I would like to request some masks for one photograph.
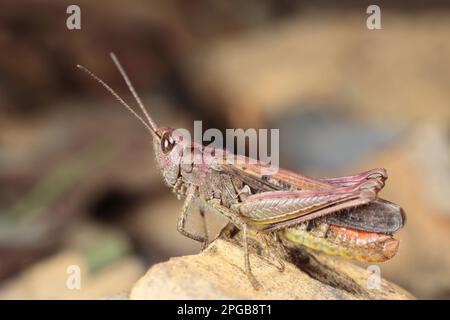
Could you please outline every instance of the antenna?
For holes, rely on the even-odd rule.
[[[153,120],[148,113],[139,96],[133,86],[129,78],[121,64],[116,56],[113,52],[110,52],[110,55],[113,61],[124,80],[139,106],[143,112],[154,131],[157,131],[157,126],[155,122]]]
[[[145,127],[153,134],[157,136],[158,136],[156,128],[152,126],[151,122],[150,125],[146,123],[144,119],[135,112],[114,90],[100,78],[87,68],[83,66],[78,64],[77,67],[85,72],[94,79],[98,82],[107,90],[129,111],[139,120],[140,120]]]

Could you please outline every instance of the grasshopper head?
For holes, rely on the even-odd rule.
[[[157,162],[166,183],[170,186],[174,186],[180,174],[180,165],[182,161],[185,148],[187,142],[184,136],[176,130],[169,128],[161,128],[157,130],[157,136],[153,140],[153,146]]]

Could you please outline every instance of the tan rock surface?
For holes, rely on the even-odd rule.
[[[251,255],[251,262],[254,274],[262,286],[259,290],[254,290],[243,271],[243,254],[241,248],[230,242],[219,239],[211,244],[204,252],[194,255],[173,258],[166,262],[154,265],[147,272],[133,287],[130,294],[130,299],[410,299],[414,297],[406,291],[395,285],[384,280],[381,281],[380,289],[371,290],[367,289],[367,280],[370,275],[368,271],[345,261],[319,254],[304,252],[297,263],[298,267],[291,263],[286,263],[286,268],[284,272],[280,272],[276,267],[255,255]]]

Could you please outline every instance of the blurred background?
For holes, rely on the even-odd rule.
[[[81,9],[81,30],[68,30],[66,9],[72,2],[60,1],[2,0],[0,8],[0,299],[89,298],[123,296],[151,265],[174,256],[197,253],[200,246],[176,232],[176,221],[182,204],[164,185],[155,164],[149,136],[145,129],[100,86],[75,66],[81,63],[95,72],[133,104],[131,97],[108,55],[111,50],[117,54],[156,121],[163,126],[192,128],[192,120],[203,120],[203,128],[280,128],[280,166],[308,175],[323,177],[346,175],[376,167],[388,168],[389,179],[380,196],[402,205],[408,216],[406,227],[397,235],[401,242],[399,254],[390,261],[380,265],[382,276],[405,288],[419,298],[450,299],[450,9],[445,1],[376,2],[381,8],[381,30],[369,30],[366,26],[368,1],[314,1],[273,0],[229,1],[76,1]],[[67,290],[67,268],[71,265],[81,266],[82,274],[81,290]],[[219,224],[218,218],[207,216],[211,224]]]

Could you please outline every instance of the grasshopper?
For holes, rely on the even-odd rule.
[[[77,66],[96,80],[105,88],[147,128],[153,139],[153,147],[157,162],[165,182],[179,198],[185,198],[177,225],[178,231],[185,236],[202,243],[202,249],[209,243],[207,228],[203,234],[187,230],[186,223],[192,206],[196,205],[204,222],[204,209],[210,208],[221,214],[242,233],[245,272],[254,287],[258,289],[259,285],[251,270],[249,255],[248,232],[251,231],[263,236],[271,237],[281,244],[285,242],[302,245],[331,254],[368,262],[378,262],[387,260],[394,256],[398,249],[398,241],[391,236],[405,224],[405,215],[402,209],[397,205],[377,197],[378,192],[382,189],[388,176],[385,169],[378,168],[350,176],[328,179],[315,179],[282,169],[271,175],[264,174],[264,169],[268,164],[241,156],[234,156],[241,159],[234,164],[225,160],[226,150],[219,150],[189,141],[172,128],[158,127],[147,111],[122,66],[115,55],[111,53],[112,59],[145,117],[145,120],[108,85],[91,71],[81,65]],[[200,155],[207,154],[212,156],[212,161],[205,163],[192,161],[194,154]],[[279,269],[284,270],[281,260]]]

